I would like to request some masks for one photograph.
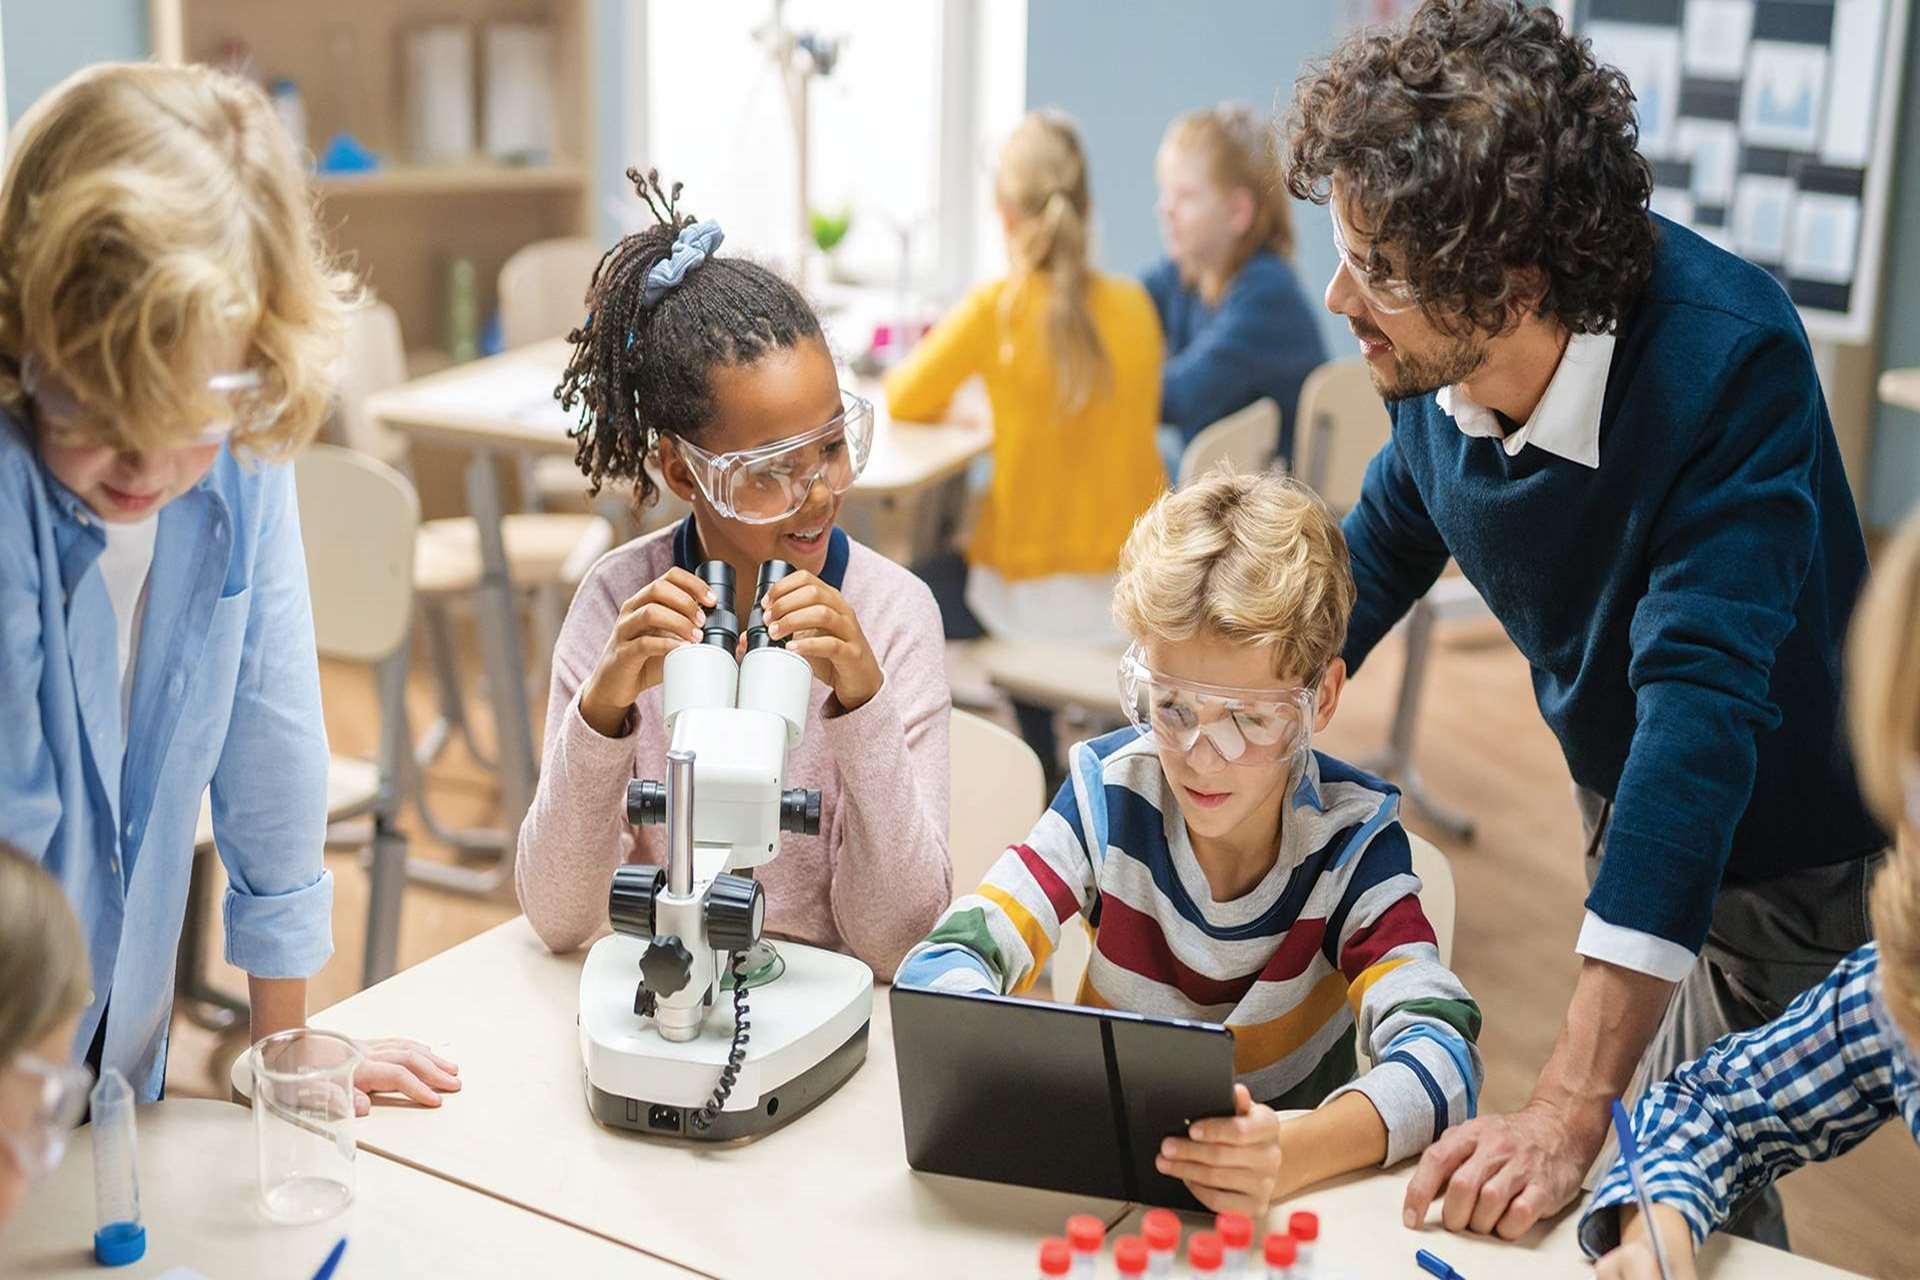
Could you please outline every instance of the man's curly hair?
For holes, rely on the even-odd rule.
[[[1638,151],[1634,96],[1622,72],[1596,63],[1589,41],[1569,34],[1554,11],[1515,0],[1427,0],[1401,25],[1357,32],[1299,78],[1286,117],[1286,186],[1294,197],[1325,204],[1338,177],[1347,223],[1373,240],[1371,272],[1407,278],[1429,319],[1454,337],[1475,329],[1504,333],[1529,309],[1581,334],[1613,331],[1645,285],[1652,268],[1651,168]],[[1395,252],[1397,271],[1379,255],[1382,245]]]

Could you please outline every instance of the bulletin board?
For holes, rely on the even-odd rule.
[[[1591,40],[1597,58],[1624,71],[1637,97],[1641,149],[1654,170],[1653,209],[1773,273],[1799,308],[1811,337],[1841,344],[1869,341],[1878,309],[1910,0],[1573,0],[1575,29]]]

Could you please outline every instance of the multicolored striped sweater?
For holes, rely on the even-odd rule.
[[[1312,1108],[1341,1093],[1359,1091],[1373,1103],[1388,1128],[1388,1166],[1420,1152],[1449,1126],[1474,1116],[1482,1069],[1476,1042],[1482,1014],[1460,982],[1439,960],[1433,931],[1422,911],[1396,789],[1331,758],[1313,752],[1287,807],[1275,865],[1252,891],[1228,902],[1214,901],[1151,741],[1128,729],[1073,748],[1071,777],[1025,842],[1006,851],[976,891],[958,899],[898,969],[897,984],[1021,994],[1032,986],[1072,918],[1082,916],[1093,933],[1092,957],[1077,1001],[1083,1004],[1223,1023],[1235,1032],[1235,1074],[1256,1099],[1279,1109]],[[1373,1067],[1357,1077],[1357,1042],[1363,1042]]]

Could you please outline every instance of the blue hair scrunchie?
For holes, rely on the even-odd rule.
[[[723,241],[724,235],[719,224],[711,219],[688,225],[678,233],[670,255],[653,266],[648,272],[643,289],[642,306],[648,308],[655,306],[668,292],[680,285],[689,271],[705,262]]]

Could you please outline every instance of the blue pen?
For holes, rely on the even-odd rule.
[[[312,1280],[329,1280],[337,1268],[347,1245],[347,1237],[342,1236],[329,1253],[314,1276]]]
[[[1416,1261],[1421,1268],[1439,1280],[1465,1280],[1465,1277],[1448,1263],[1434,1254],[1424,1249],[1416,1252]]]
[[[1612,1105],[1613,1123],[1619,1143],[1622,1160],[1627,1169],[1636,1200],[1656,1262],[1661,1280],[1669,1280],[1671,1275],[1652,1209],[1652,1202],[1648,1192],[1641,1163],[1641,1153],[1634,1135],[1628,1113],[1620,1101],[1616,1099]]]

